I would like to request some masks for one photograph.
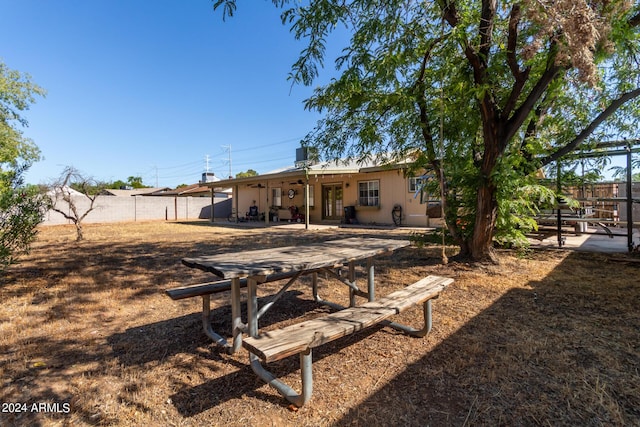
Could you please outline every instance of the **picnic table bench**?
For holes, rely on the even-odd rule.
[[[234,345],[228,343],[226,339],[213,330],[212,326],[211,295],[218,293],[227,292],[232,290],[233,279],[225,279],[223,280],[189,285],[165,290],[165,294],[174,300],[178,300],[195,297],[202,297],[202,313],[201,317],[202,325],[205,334],[217,344],[223,347],[230,355],[239,349],[240,344],[239,342]],[[296,276],[293,272],[270,275],[267,281],[275,281]],[[245,277],[238,280],[239,289],[247,287],[248,279]],[[242,332],[247,332],[247,325],[238,323],[235,326]]]
[[[298,406],[302,406],[311,398],[313,381],[312,370],[312,349],[367,328],[384,322],[387,326],[394,326],[408,334],[417,337],[422,337],[428,334],[432,328],[431,300],[436,298],[454,279],[432,276],[428,276],[411,285],[380,299],[364,303],[355,307],[351,307],[323,316],[275,330],[263,332],[256,336],[243,339],[243,347],[267,363],[283,359],[299,353],[301,370],[302,392],[298,393],[266,371],[255,357],[251,357],[252,368],[258,375],[275,388],[289,401]],[[424,325],[420,330],[386,321],[391,317],[421,303],[423,304]]]
[[[182,259],[184,265],[213,273],[224,280],[166,290],[167,295],[174,299],[202,296],[203,300],[203,323],[206,333],[229,353],[233,353],[244,347],[249,353],[251,367],[258,376],[273,387],[291,403],[301,406],[310,400],[312,390],[311,349],[377,324],[393,327],[409,335],[420,337],[425,336],[431,328],[431,301],[454,280],[435,276],[428,276],[409,286],[380,299],[375,298],[374,258],[409,245],[407,240],[368,238],[349,238],[310,244],[221,254]],[[312,274],[312,289],[315,302],[326,304],[339,311],[328,315],[271,331],[259,332],[258,321],[300,276]],[[229,342],[213,330],[211,325],[210,294],[230,291],[233,342]],[[302,392],[298,393],[275,377],[261,365],[260,359],[267,363],[297,354],[301,357]],[[323,299],[318,294],[318,272],[323,272],[347,286],[349,291],[349,308]],[[417,304],[423,304],[424,326],[420,329],[392,322],[389,318]],[[288,279],[263,307],[258,307],[257,290],[260,284]],[[366,260],[366,291],[358,288],[355,271],[355,263]],[[247,323],[242,323],[240,289],[247,287]],[[357,306],[356,296],[365,297],[368,301]],[[342,275],[342,269],[348,266],[347,275]]]

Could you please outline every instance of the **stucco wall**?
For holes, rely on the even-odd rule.
[[[84,220],[85,223],[101,223],[134,221],[159,220],[209,219],[211,210],[211,199],[207,197],[165,197],[137,196],[129,197],[107,196],[101,196],[97,198],[94,210],[90,212]],[[231,207],[231,200],[224,198],[215,198],[215,216],[219,218],[225,218],[229,215]],[[44,225],[68,224],[69,220],[59,213],[52,210],[45,215]],[[90,205],[88,199],[83,196],[75,196],[74,201],[80,213],[85,212]],[[68,206],[63,202],[57,202],[59,208],[68,210]]]
[[[340,217],[344,215],[343,210],[345,206],[356,206],[356,218],[359,223],[366,224],[393,224],[392,211],[395,204],[402,206],[402,225],[421,226],[436,226],[440,224],[439,215],[439,207],[435,204],[431,205],[431,217],[427,216],[427,204],[420,204],[420,197],[414,197],[414,193],[409,192],[409,181],[400,170],[391,170],[376,172],[355,174],[350,173],[327,175],[315,175],[311,173],[309,177],[309,183],[312,188],[313,204],[310,210],[310,219],[311,223],[330,222],[323,215],[323,207],[322,192],[323,185],[335,185],[343,189],[343,204],[341,208]],[[302,211],[305,203],[304,192],[305,185],[298,183],[298,178],[262,180],[257,176],[255,181],[240,184],[234,187],[234,208],[237,200],[237,209],[241,216],[245,215],[254,200],[260,211],[266,215],[273,204],[273,188],[282,188],[281,208],[278,212],[279,220],[286,220],[290,218],[288,207],[295,204]],[[358,203],[358,181],[379,180],[380,202],[378,207],[361,207]],[[295,194],[292,199],[287,198],[289,190],[293,190]]]

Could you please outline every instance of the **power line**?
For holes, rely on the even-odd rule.
[[[232,173],[232,164],[231,149],[231,145],[226,145],[228,146],[222,146],[223,150],[224,148],[228,154],[228,159],[229,173],[228,177],[230,178],[233,176]]]
[[[193,161],[195,162],[186,163],[181,165],[162,167],[157,167],[156,169],[160,170],[175,169],[191,166],[193,166],[197,164],[201,164],[200,161]]]
[[[204,160],[189,162],[177,165],[166,166],[160,167],[155,165],[143,173],[142,177],[155,182],[158,187],[160,180],[190,180],[202,171],[206,172],[210,172],[211,168],[211,162],[224,155],[227,158],[219,159],[222,166],[228,166],[229,177],[233,177],[233,165],[231,149],[231,144],[221,146],[222,150],[212,156],[205,155]],[[303,137],[296,137],[265,144],[255,144],[238,149],[234,148],[233,153],[243,153],[251,151],[258,151],[263,148],[276,146],[290,143],[296,141],[300,141]],[[274,162],[284,161],[290,158],[290,156],[267,159],[241,161],[235,163],[235,166],[248,167],[259,164],[264,164]]]
[[[295,141],[300,141],[304,137],[296,137],[298,138],[293,138],[281,141],[268,144],[262,144],[255,146],[239,149],[235,149],[234,152],[243,152],[253,150],[260,148],[268,147],[278,145],[284,144]]]

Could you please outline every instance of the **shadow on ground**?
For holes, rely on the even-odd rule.
[[[530,282],[530,287],[510,291],[419,360],[345,415],[337,425],[516,425],[640,425],[640,341],[638,337],[640,318],[636,303],[640,300],[640,287],[635,279],[614,274],[616,265],[605,262],[596,269],[592,263],[575,252],[542,281]],[[579,274],[597,275],[602,279],[597,286],[585,284]],[[434,309],[437,317],[447,316],[443,306],[435,302]],[[566,280],[567,275],[559,272],[565,269],[576,270],[575,280]]]

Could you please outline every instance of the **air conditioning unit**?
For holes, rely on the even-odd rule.
[[[296,160],[294,164],[296,168],[301,168],[315,164],[314,159],[318,158],[317,157],[317,150],[312,147],[301,147],[296,149]]]

